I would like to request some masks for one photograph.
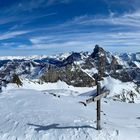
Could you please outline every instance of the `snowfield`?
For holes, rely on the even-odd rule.
[[[68,85],[62,82],[54,83],[43,84],[41,85],[35,82],[24,81],[23,87],[18,87],[13,84],[9,84],[7,88],[3,89],[3,91],[0,95],[0,140],[140,140],[140,103],[127,103],[116,101],[111,100],[110,98],[102,99],[102,108],[101,115],[102,117],[101,122],[102,126],[102,130],[98,131],[96,129],[96,103],[92,103],[86,106],[86,107],[78,102],[80,101],[84,101],[89,98],[89,96],[95,88],[76,88]],[[53,95],[56,94],[56,96]]]

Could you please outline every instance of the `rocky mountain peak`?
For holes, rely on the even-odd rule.
[[[134,54],[128,54],[129,60],[127,59],[124,60],[124,55],[118,56],[105,51],[103,48],[98,45],[94,45],[96,46],[91,54],[87,53],[79,53],[73,52],[68,54],[70,55],[64,58],[63,60],[61,56],[53,57],[44,57],[41,59],[33,59],[29,60],[23,59],[1,60],[0,61],[0,79],[5,80],[10,83],[12,75],[11,73],[16,73],[17,75],[31,79],[41,79],[42,81],[49,82],[55,82],[59,80],[63,81],[70,85],[77,86],[93,86],[95,81],[94,76],[98,71],[100,65],[100,72],[104,78],[105,77],[110,76],[116,79],[118,79],[124,82],[137,81],[135,82],[140,83],[140,58],[138,53]],[[134,60],[133,58],[135,57],[130,57],[132,56],[136,56]],[[77,61],[77,63],[74,62]]]
[[[67,57],[67,58],[63,60],[63,65],[71,64],[75,61],[77,61],[81,60],[81,54],[79,53],[73,52],[72,54]]]
[[[106,53],[104,49],[98,45],[95,45],[95,47],[92,54],[91,55],[92,58],[98,57],[100,54],[105,54]]]

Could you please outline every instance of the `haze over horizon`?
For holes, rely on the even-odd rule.
[[[77,51],[92,51],[95,44],[98,44],[108,51],[119,52],[140,52],[140,1],[138,0],[72,0],[9,0],[1,0],[0,3],[0,56],[9,55],[31,55],[52,54],[64,52]]]

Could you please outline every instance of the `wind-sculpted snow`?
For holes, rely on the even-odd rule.
[[[88,94],[86,97],[86,93],[90,92],[94,89],[86,88],[77,88],[69,86],[61,82],[59,83],[50,83],[43,85],[41,85],[27,81],[25,81],[23,87],[18,87],[14,84],[9,84],[3,91],[0,95],[0,139],[3,140],[125,140],[123,139],[132,140],[140,140],[140,121],[139,119],[140,115],[139,108],[139,104],[130,104],[111,101],[108,99],[102,99],[102,108],[101,115],[102,117],[101,122],[102,130],[98,131],[96,129],[96,104],[94,103],[90,104],[86,107],[79,103],[79,101],[84,101],[88,98]],[[50,93],[60,94],[60,97],[54,96]],[[84,94],[84,96],[77,96],[81,94]]]

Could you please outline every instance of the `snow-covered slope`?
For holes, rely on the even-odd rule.
[[[33,55],[31,56],[0,56],[0,60],[23,60],[21,59],[27,60],[38,59],[42,59],[48,57],[47,55],[39,55],[41,56],[37,55]]]
[[[110,96],[115,100],[119,100],[121,101],[134,103],[139,102],[140,82],[140,61],[139,59],[140,53],[132,53],[114,54],[107,52],[102,48],[96,45],[92,53],[83,52],[79,53],[74,52],[49,56],[49,57],[44,55],[42,56],[18,57],[0,57],[0,85],[14,82],[13,81],[13,75],[15,74],[21,78],[25,79],[25,78],[29,79],[33,81],[36,79],[41,83],[46,82],[56,83],[54,82],[62,81],[66,83],[70,86],[81,87],[95,87],[95,79],[98,72],[98,68],[99,54],[102,54],[102,59],[101,63],[104,68],[102,68],[103,72],[104,82],[103,86],[109,89],[111,93]],[[23,85],[27,83],[23,80]]]
[[[140,105],[140,53],[126,54],[113,54],[96,45],[92,53],[83,52],[81,53],[75,53],[75,52],[50,56],[11,57],[0,57],[0,132],[0,140],[125,140],[140,140],[140,113],[139,109]],[[98,68],[98,63],[100,62],[103,77],[100,80],[102,88],[109,91],[109,95],[106,98],[102,99],[102,107],[101,111],[102,119],[102,130],[98,131],[96,129],[96,103],[91,103],[85,107],[80,101],[84,101],[92,96],[96,93],[96,86],[95,79],[97,78]],[[98,59],[101,54],[102,61]]]
[[[102,99],[102,111],[101,113],[102,117],[102,130],[98,131],[96,129],[96,103],[91,103],[86,107],[79,103],[79,101],[84,101],[89,98],[87,93],[94,89],[68,87],[65,83],[60,82],[53,84],[49,83],[41,86],[36,83],[30,83],[26,84],[28,82],[26,81],[23,87],[18,87],[14,84],[10,84],[0,95],[0,140],[125,140],[140,140],[140,117],[139,104],[134,104],[122,103],[117,101],[113,101],[108,99]],[[50,93],[60,94],[60,97],[54,96]],[[85,96],[79,96],[79,94],[82,94],[85,93]],[[53,91],[50,89],[55,89]]]
[[[133,103],[140,103],[140,90],[137,86],[137,85],[132,82],[121,82],[120,80],[112,78],[113,77],[106,77],[108,78],[104,78],[104,80],[102,82],[102,86],[104,86],[110,91],[108,97],[109,98],[120,101],[124,102]]]

